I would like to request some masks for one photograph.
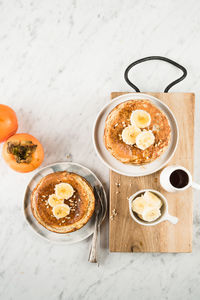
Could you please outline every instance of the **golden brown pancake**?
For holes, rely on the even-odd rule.
[[[95,206],[95,199],[92,188],[88,182],[82,177],[74,173],[69,173],[64,171],[62,172],[58,172],[52,173],[42,178],[33,191],[31,197],[31,206],[33,214],[37,221],[48,230],[58,233],[68,233],[79,229],[85,225],[89,220],[94,212]],[[60,183],[67,183],[71,185],[74,189],[74,193],[72,197],[67,200],[64,200],[64,203],[70,206],[70,214],[63,218],[58,219],[54,216],[52,211],[52,207],[48,205],[48,201],[49,195],[54,194],[55,185]]]
[[[164,153],[168,146],[170,141],[171,131],[169,121],[165,113],[149,101],[144,99],[145,100],[131,100],[121,103],[114,108],[109,114],[105,122],[104,137],[104,142],[107,149],[114,157],[123,163],[138,164],[143,164],[148,163],[153,161],[159,157]],[[153,145],[144,150],[139,149],[134,145],[129,145],[123,142],[121,135],[124,127],[130,125],[130,121],[131,113],[135,110],[144,110],[150,114],[151,118],[151,122],[149,126],[144,129],[152,131],[155,137],[155,141]]]

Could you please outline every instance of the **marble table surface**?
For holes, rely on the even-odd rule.
[[[199,39],[200,25],[200,1],[196,0],[185,1],[181,0],[152,1],[138,0],[93,0],[70,0],[66,1],[52,0],[0,0],[0,102],[11,106],[16,111],[19,121],[19,132],[29,132],[41,141],[45,149],[45,157],[43,166],[56,161],[69,160],[83,164],[93,170],[105,185],[108,191],[109,171],[101,162],[95,153],[92,143],[91,132],[95,116],[104,104],[108,102],[111,91],[132,91],[123,78],[123,73],[127,65],[133,61],[142,57],[152,55],[163,55],[175,60],[184,65],[188,70],[188,77],[170,91],[177,92],[196,92],[195,148],[195,179],[200,181],[200,120],[199,116],[200,106],[199,102],[200,70],[200,43]],[[36,236],[26,224],[23,214],[23,196],[27,184],[35,172],[27,174],[19,174],[9,169],[0,156],[0,299],[38,300],[43,299],[53,300],[58,299],[155,299],[200,299],[200,210],[199,193],[195,192],[194,207],[193,250],[192,254],[170,254],[108,253],[108,225],[105,221],[101,231],[101,266],[89,264],[87,260],[91,238],[71,246],[51,244]],[[150,62],[137,69],[137,77],[133,71],[132,76],[142,91],[162,91],[169,82],[179,76],[180,72],[168,64],[156,62]]]

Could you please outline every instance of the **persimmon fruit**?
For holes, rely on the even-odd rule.
[[[18,128],[18,123],[16,115],[14,111],[9,106],[2,104],[0,104],[0,142],[2,142],[6,140],[11,136],[15,134]]]
[[[16,134],[7,139],[3,146],[3,150],[2,154],[4,159],[9,166],[14,170],[18,172],[25,173],[30,172],[34,170],[41,165],[42,162],[44,158],[44,153],[43,148],[41,144],[36,138],[29,134],[23,133],[19,134]]]

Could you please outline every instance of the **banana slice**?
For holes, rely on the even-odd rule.
[[[162,204],[162,203],[161,199],[157,197],[154,193],[147,191],[143,194],[145,195],[143,196],[146,201],[147,201],[147,205],[150,207],[155,208],[159,208],[157,209],[161,208]]]
[[[142,214],[145,209],[146,205],[146,201],[143,196],[142,196],[135,198],[132,202],[132,210],[138,214]]]
[[[151,122],[151,117],[149,113],[144,110],[136,110],[132,112],[130,120],[132,125],[135,125],[140,128],[144,128],[149,126]]]
[[[142,214],[142,219],[145,221],[149,222],[154,221],[160,217],[161,215],[161,213],[159,208],[148,208],[150,209],[146,209]]]
[[[53,215],[58,219],[63,218],[68,215],[69,215],[70,211],[70,207],[68,205],[64,204],[59,204],[53,207]]]
[[[123,129],[122,134],[122,139],[126,144],[131,145],[135,144],[136,140],[136,136],[137,137],[139,133],[140,135],[141,130],[134,125],[129,125],[129,126]]]
[[[154,144],[155,140],[155,137],[151,130],[147,131],[144,131],[137,135],[136,140],[136,145],[139,149],[144,150],[149,147],[153,144]]]
[[[66,200],[73,196],[74,191],[73,187],[70,184],[66,183],[60,183],[55,186],[55,194],[58,198],[62,199],[66,199]]]
[[[143,220],[143,218],[141,214],[137,214],[140,219]]]
[[[59,204],[60,204],[64,203],[64,199],[62,199],[58,198],[55,194],[51,194],[48,199],[48,202],[51,207],[53,207]]]

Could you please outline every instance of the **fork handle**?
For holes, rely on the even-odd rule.
[[[92,242],[89,255],[88,261],[92,263],[97,263],[97,249],[98,235],[99,229],[98,220],[98,216],[96,216],[95,222],[95,226],[93,235]]]

